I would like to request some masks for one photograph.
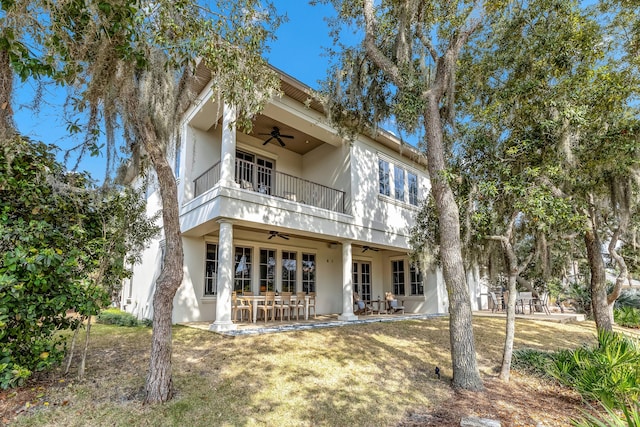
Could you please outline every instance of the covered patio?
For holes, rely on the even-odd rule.
[[[325,315],[318,315],[307,320],[302,319],[298,320],[269,321],[265,323],[261,321],[254,323],[246,321],[240,322],[234,322],[238,329],[215,332],[222,335],[231,336],[257,335],[262,334],[303,330],[338,327],[359,324],[382,322],[389,322],[406,320],[427,319],[442,317],[446,317],[446,314],[374,314],[363,316],[359,316],[357,320],[353,320],[349,321],[339,320],[339,314],[329,314]],[[204,330],[210,330],[210,322],[185,322],[178,325]]]

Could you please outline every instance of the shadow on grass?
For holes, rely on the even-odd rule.
[[[143,406],[138,400],[147,368],[150,342],[150,328],[118,328],[96,324],[88,358],[87,379],[81,382],[70,382],[67,387],[51,388],[44,397],[52,404],[18,420],[16,425],[188,425],[192,426],[229,425],[238,426],[271,425],[355,426],[396,425],[410,412],[433,408],[454,398],[450,388],[451,372],[448,319],[435,319],[365,324],[324,329],[230,338],[186,327],[174,327],[173,352],[173,367],[176,398],[163,406]],[[594,340],[593,327],[589,324],[565,325],[535,321],[518,320],[516,328],[516,347],[532,347],[553,350],[562,347],[575,347]],[[504,335],[504,319],[474,318],[474,328],[479,364],[483,373],[489,372],[500,364]],[[442,378],[437,380],[434,371],[436,365],[441,369]]]

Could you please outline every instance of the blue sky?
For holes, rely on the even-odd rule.
[[[307,0],[275,0],[276,5],[280,14],[287,13],[288,19],[277,31],[277,40],[271,43],[271,50],[265,55],[271,64],[291,76],[312,87],[317,87],[317,82],[325,77],[329,61],[322,50],[330,44],[329,28],[323,18],[333,13],[332,6],[310,6]],[[77,138],[69,138],[62,115],[65,91],[53,87],[47,88],[42,95],[42,106],[38,112],[29,107],[35,96],[35,86],[28,82],[24,84],[17,84],[14,103],[16,112],[15,118],[19,131],[33,139],[56,145],[64,149],[72,148],[81,141]],[[92,158],[88,157],[80,164],[80,169],[89,171],[95,179],[102,180],[104,173],[104,157]],[[58,157],[62,160],[62,151]],[[69,162],[67,167],[74,167]]]

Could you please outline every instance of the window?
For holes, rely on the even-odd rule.
[[[251,248],[243,247],[236,247],[235,250],[234,289],[237,292],[251,291],[251,265],[252,261],[251,256]]]
[[[218,246],[215,244],[207,244],[206,247],[205,278],[204,296],[215,296],[217,292],[217,282],[218,260]]]
[[[410,172],[407,174],[408,180],[409,203],[416,206],[418,205],[418,189],[417,176]]]
[[[392,261],[392,279],[393,293],[396,295],[405,295],[405,283],[404,260],[398,260],[396,261]]]
[[[410,268],[410,275],[411,295],[423,295],[424,293],[423,284],[423,280],[421,272],[415,266],[411,265]]]
[[[176,148],[175,155],[175,165],[174,163],[175,170],[175,174],[176,178],[180,178],[180,174],[181,172],[180,168],[181,156],[181,152],[182,144],[180,147]]]
[[[302,289],[305,293],[316,292],[316,261],[315,254],[302,254]]]
[[[394,192],[396,200],[404,201],[404,169],[397,167],[399,166],[394,166]]]
[[[286,252],[282,251],[282,292],[296,292],[296,277],[297,271],[296,252]]]
[[[393,164],[386,160],[379,158],[379,194],[386,196],[391,197],[398,201],[416,206],[418,205],[418,178],[417,174],[410,172],[401,164]]]
[[[275,256],[275,250],[261,249],[260,252],[260,262],[259,266],[260,276],[259,283],[261,292],[268,291],[275,291],[275,269],[276,265]]]
[[[379,162],[379,193],[387,196],[390,196],[390,171],[388,162],[380,159]]]

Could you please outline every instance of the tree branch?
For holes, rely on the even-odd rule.
[[[404,87],[405,85],[398,67],[377,48],[375,41],[375,32],[376,24],[374,11],[373,0],[364,0],[363,5],[363,9],[365,20],[365,34],[364,45],[367,52],[372,61],[390,77],[393,82],[399,89]]]
[[[437,62],[438,58],[438,54],[430,39],[425,36],[425,30],[424,25],[421,21],[418,25],[418,38],[423,45],[429,52],[434,62]]]
[[[551,181],[548,177],[544,176],[540,176],[538,179],[539,183],[549,188],[554,196],[556,197],[565,198],[570,197],[554,184]]]

